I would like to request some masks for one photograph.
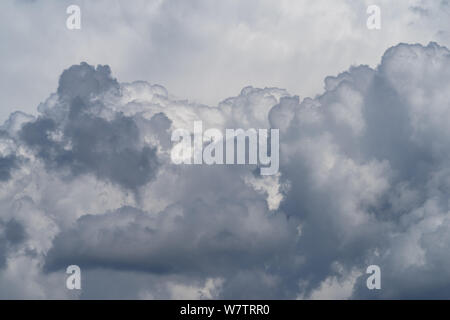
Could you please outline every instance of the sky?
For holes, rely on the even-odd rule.
[[[75,299],[380,299],[450,298],[449,237],[450,221],[448,195],[450,191],[449,141],[450,91],[450,1],[376,1],[381,10],[381,30],[369,30],[366,25],[368,1],[205,1],[1,1],[0,5],[0,75],[1,105],[0,124],[0,298]],[[270,128],[279,130],[280,166],[277,175],[261,176],[257,166],[175,165],[171,160],[171,133],[178,128],[191,129],[194,121],[202,121],[205,128]],[[67,265],[81,266],[82,290],[68,290],[65,285]],[[81,30],[66,29],[66,7],[74,3],[81,7]],[[382,275],[382,290],[367,290],[366,267],[378,264]]]
[[[165,86],[176,97],[214,106],[226,98],[238,94],[242,88],[251,85],[257,87],[279,87],[302,97],[314,96],[323,92],[323,79],[329,75],[336,75],[352,65],[366,64],[375,67],[386,49],[401,42],[426,44],[432,40],[447,46],[450,40],[448,16],[449,10],[448,1],[376,1],[382,11],[382,28],[376,31],[366,29],[367,8],[373,2],[344,0],[330,1],[281,0],[213,1],[200,0],[142,1],[77,1],[7,0],[0,4],[2,15],[0,37],[2,43],[0,73],[0,93],[3,99],[0,111],[0,122],[5,120],[12,111],[21,110],[31,113],[36,112],[36,106],[55,90],[60,73],[69,66],[84,61],[92,65],[107,64],[114,70],[114,74],[123,82],[142,80]],[[78,4],[82,12],[82,29],[74,31],[66,28],[66,8],[71,4]]]

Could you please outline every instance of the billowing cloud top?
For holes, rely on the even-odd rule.
[[[450,189],[449,130],[450,104],[450,50],[432,42],[428,46],[400,44],[387,50],[377,68],[358,66],[325,79],[325,91],[314,98],[299,98],[282,89],[245,87],[238,96],[229,98],[215,106],[201,105],[173,98],[164,87],[143,82],[121,83],[112,77],[109,66],[74,65],[62,73],[57,91],[38,107],[39,116],[14,112],[0,129],[0,298],[73,298],[64,287],[64,268],[73,263],[83,269],[83,298],[449,298],[450,282],[448,196]],[[174,128],[192,128],[194,120],[202,120],[205,127],[226,128],[280,128],[280,174],[273,176],[259,176],[254,166],[176,166],[170,162],[170,134]],[[365,268],[373,263],[382,269],[383,289],[374,293],[365,287]]]

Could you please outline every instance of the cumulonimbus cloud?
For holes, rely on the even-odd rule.
[[[190,288],[202,288],[209,298],[304,298],[331,297],[340,288],[344,298],[387,298],[446,297],[450,283],[448,196],[450,188],[449,142],[450,88],[450,50],[431,42],[428,46],[400,44],[387,50],[376,70],[367,66],[352,67],[346,72],[325,78],[325,91],[314,98],[301,99],[277,88],[244,88],[238,96],[227,99],[215,106],[200,105],[172,98],[165,88],[143,82],[121,83],[114,79],[108,66],[93,67],[85,63],[71,67],[62,73],[57,91],[39,106],[40,115],[35,117],[16,111],[0,129],[0,208],[2,221],[12,221],[22,237],[0,253],[5,257],[0,282],[14,284],[17,297],[55,297],[55,275],[70,264],[79,264],[89,280],[80,297],[104,297],[99,289],[106,277],[129,278],[128,284],[118,280],[123,297],[179,297],[174,292],[191,292]],[[175,166],[170,161],[170,132],[176,128],[191,128],[195,120],[202,120],[206,127],[225,128],[280,128],[280,172],[277,176],[261,177],[254,166]],[[383,290],[375,293],[365,287],[365,267],[376,263],[382,270]],[[34,283],[33,290],[19,282],[12,269],[27,265],[25,280]]]

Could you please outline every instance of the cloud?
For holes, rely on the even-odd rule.
[[[335,262],[344,267],[344,278],[355,271],[355,265],[361,273],[369,264],[377,264],[383,269],[385,288],[376,294],[367,290],[364,275],[358,278],[353,298],[410,298],[445,297],[442,280],[448,274],[441,271],[443,252],[434,248],[438,244],[427,240],[446,228],[448,208],[447,194],[448,186],[448,153],[444,145],[448,144],[448,129],[444,122],[448,115],[448,100],[450,51],[433,42],[427,46],[400,44],[386,51],[378,68],[374,70],[364,66],[351,68],[348,72],[326,79],[326,92],[314,99],[306,99],[299,103],[294,99],[285,99],[271,110],[272,125],[282,127],[281,166],[282,177],[290,182],[291,188],[279,209],[301,219],[302,231],[299,250],[305,254],[305,264],[302,274],[306,281],[302,284],[308,293],[309,287],[329,286],[331,267]],[[448,243],[441,238],[438,248],[447,248]],[[432,281],[428,273],[441,274]]]
[[[18,166],[17,162],[18,162],[17,158],[13,156],[9,156],[5,157],[1,157],[0,160],[0,181],[5,181],[10,179],[11,177],[11,170],[12,170]]]
[[[20,136],[26,145],[34,149],[39,157],[43,158],[47,165],[58,168],[69,168],[73,176],[93,171],[99,178],[107,179],[129,189],[133,189],[143,185],[153,178],[158,166],[155,148],[142,145],[140,134],[135,120],[120,113],[110,114],[111,119],[105,119],[99,116],[103,108],[102,103],[91,99],[107,92],[118,90],[119,85],[116,80],[111,78],[109,67],[103,66],[93,67],[83,63],[65,70],[61,76],[57,93],[58,99],[55,106],[44,111],[44,115],[40,117],[35,121],[27,123],[21,129]]]
[[[46,261],[48,268],[62,268],[69,261],[76,261],[82,267],[100,266],[116,269],[132,269],[158,273],[228,274],[230,268],[246,268],[261,264],[271,259],[274,247],[289,247],[287,236],[280,231],[288,229],[285,217],[266,217],[266,203],[254,203],[245,205],[237,203],[223,204],[221,211],[214,205],[209,205],[198,198],[193,203],[183,203],[183,208],[179,205],[170,207],[154,217],[148,213],[140,212],[130,207],[124,207],[114,212],[98,215],[87,215],[80,218],[74,228],[60,234],[54,239],[54,246],[49,252]]]
[[[0,221],[16,221],[0,250],[4,265],[0,275],[0,283],[13,287],[14,296],[75,298],[64,290],[64,270],[68,264],[79,264],[87,282],[78,298],[297,298],[406,298],[429,297],[445,298],[450,281],[447,254],[449,248],[448,233],[449,151],[450,133],[447,122],[449,116],[450,50],[433,42],[425,46],[418,44],[399,44],[386,51],[377,67],[353,66],[343,73],[325,78],[325,91],[313,98],[301,98],[282,89],[245,87],[237,95],[212,106],[176,99],[162,86],[141,81],[122,83],[113,78],[108,66],[74,65],[62,73],[57,91],[38,107],[37,117],[14,112],[1,128],[0,160],[0,171],[4,177],[0,191]],[[205,128],[280,128],[280,174],[268,177],[257,175],[256,166],[177,166],[170,162],[170,133],[177,128],[191,129],[195,120],[202,120]],[[370,291],[365,287],[366,266],[378,264],[382,272],[382,291]],[[28,284],[21,283],[15,270],[21,270]]]
[[[17,245],[24,241],[26,237],[25,231],[23,225],[13,219],[6,222],[4,221],[0,221],[0,228],[1,232],[0,243],[0,268],[4,268],[6,264],[6,259],[8,255],[15,250]]]

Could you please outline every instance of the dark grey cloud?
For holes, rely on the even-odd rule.
[[[377,70],[366,66],[353,67],[340,75],[325,79],[325,93],[313,99],[303,99],[278,92],[280,98],[266,111],[270,126],[281,129],[281,185],[290,186],[281,191],[283,199],[276,213],[271,213],[265,201],[265,197],[243,181],[242,175],[262,179],[250,171],[255,168],[211,167],[175,167],[163,162],[166,175],[176,174],[176,185],[160,186],[167,192],[173,193],[171,204],[159,213],[128,207],[105,213],[81,216],[74,226],[61,232],[55,239],[46,257],[45,268],[47,272],[54,272],[75,261],[88,270],[100,268],[124,272],[142,272],[163,277],[179,276],[197,280],[211,278],[224,279],[219,296],[223,298],[287,298],[320,296],[319,292],[328,279],[335,278],[344,281],[356,271],[363,274],[355,280],[352,298],[446,297],[446,285],[440,283],[433,274],[444,274],[450,282],[450,275],[442,266],[448,265],[445,252],[449,245],[446,235],[448,204],[448,152],[445,146],[450,136],[440,120],[447,112],[441,103],[449,100],[440,98],[439,94],[446,91],[449,81],[446,71],[450,66],[450,54],[446,48],[431,42],[428,46],[402,44],[387,50]],[[242,127],[265,123],[249,106],[256,101],[260,104],[267,90],[247,88],[238,98],[229,99],[221,104],[224,113],[233,110],[227,122]],[[380,265],[386,289],[374,293],[365,287],[365,268],[371,264]],[[148,123],[165,139],[174,117],[156,113]],[[76,119],[85,106],[80,100],[70,107],[69,119]],[[421,72],[414,71],[416,65],[421,66]],[[141,119],[138,126],[143,127],[146,122]],[[423,99],[415,98],[418,92]],[[247,116],[236,117],[241,112]],[[41,125],[51,127],[51,123]]]
[[[232,279],[234,274],[256,274],[244,280],[239,281],[240,287],[249,286],[256,288],[252,283],[256,278],[264,279],[264,267],[273,268],[275,273],[284,272],[296,257],[292,255],[293,246],[289,238],[295,230],[295,226],[289,226],[285,215],[270,215],[263,198],[251,192],[244,197],[253,204],[241,203],[241,196],[236,196],[236,201],[230,202],[225,198],[218,196],[211,202],[210,195],[202,197],[197,193],[192,193],[179,203],[169,207],[157,215],[130,207],[124,207],[116,211],[98,215],[85,215],[78,220],[75,226],[59,234],[54,240],[54,244],[46,258],[45,271],[50,272],[60,270],[70,262],[77,263],[85,270],[100,268],[121,271],[143,272],[161,276],[188,276],[198,280],[206,277]],[[202,190],[210,189],[211,194],[229,192],[232,187],[241,190],[247,188],[242,182],[229,180],[223,186],[215,185],[214,180],[220,178],[225,182],[223,178],[224,170],[212,168],[204,177],[196,177],[201,181],[197,187]],[[258,297],[288,297],[286,290],[275,289],[269,294],[269,284],[260,284],[264,289]],[[193,169],[192,178],[197,174],[198,169]],[[246,298],[243,291],[238,297]]]
[[[34,149],[38,156],[51,168],[69,168],[73,175],[92,173],[100,178],[105,179],[129,189],[135,189],[145,184],[154,177],[158,166],[158,161],[154,147],[143,144],[138,127],[134,118],[126,116],[119,112],[113,114],[111,120],[104,119],[98,115],[103,109],[102,103],[94,100],[100,95],[107,93],[117,94],[118,84],[111,76],[109,66],[99,66],[95,68],[85,63],[73,66],[63,72],[60,78],[58,90],[58,102],[54,109],[47,110],[36,121],[27,123],[23,127],[19,135],[25,144]],[[59,134],[59,138],[52,136]]]
[[[63,72],[59,80],[59,84],[57,92],[60,98],[70,101],[76,98],[80,98],[84,101],[88,101],[90,97],[98,95],[112,89],[118,90],[119,86],[117,81],[111,77],[111,71],[109,66],[105,65],[98,65],[96,68],[83,62],[81,64],[72,66]]]
[[[0,220],[0,270],[5,267],[6,263],[6,259],[9,253],[13,252],[17,245],[23,242],[26,238],[26,233],[23,225],[14,219],[10,219],[9,221]]]
[[[17,168],[19,164],[18,163],[18,158],[14,155],[10,155],[5,157],[0,157],[0,182],[4,181],[8,181],[11,177],[11,172],[12,170]]]

